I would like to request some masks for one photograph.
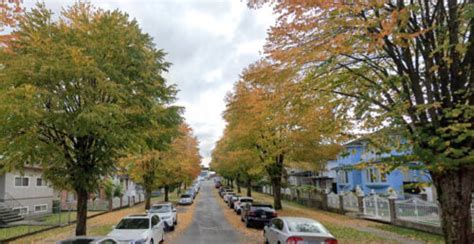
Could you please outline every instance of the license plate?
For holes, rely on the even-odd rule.
[[[267,216],[265,215],[261,215],[261,218],[267,218]]]

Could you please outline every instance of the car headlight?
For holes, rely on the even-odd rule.
[[[147,240],[148,242],[147,238],[142,238],[144,239],[142,239],[137,240],[131,243],[135,244],[146,244]]]

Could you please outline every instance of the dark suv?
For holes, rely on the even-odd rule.
[[[262,227],[270,222],[271,218],[277,217],[277,212],[273,208],[271,204],[252,202],[254,203],[246,203],[242,206],[241,219],[242,222],[245,222],[246,227],[251,227],[255,226]]]

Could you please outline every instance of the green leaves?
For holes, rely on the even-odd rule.
[[[0,91],[0,152],[4,169],[20,168],[26,163],[40,164],[45,170],[45,175],[59,187],[92,192],[98,187],[100,178],[114,172],[117,158],[143,148],[162,148],[171,138],[166,129],[181,123],[180,110],[168,105],[175,99],[176,89],[168,85],[162,75],[170,65],[164,59],[165,51],[156,49],[150,36],[141,31],[136,21],[130,21],[128,15],[117,10],[109,11],[98,9],[87,3],[78,3],[65,9],[59,19],[54,19],[50,10],[41,3],[24,15],[15,33],[16,39],[12,41],[9,47],[0,51],[1,74]],[[151,141],[152,135],[162,135]],[[158,133],[153,130],[164,130]]]

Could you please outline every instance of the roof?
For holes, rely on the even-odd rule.
[[[168,202],[163,202],[161,203],[156,203],[151,205],[154,206],[160,206],[167,205],[172,206],[172,203]]]
[[[288,221],[308,221],[315,222],[319,223],[319,221],[313,220],[315,219],[300,217],[278,217],[281,219]]]
[[[145,214],[132,214],[134,215],[129,215],[124,218],[149,218],[149,215]]]

